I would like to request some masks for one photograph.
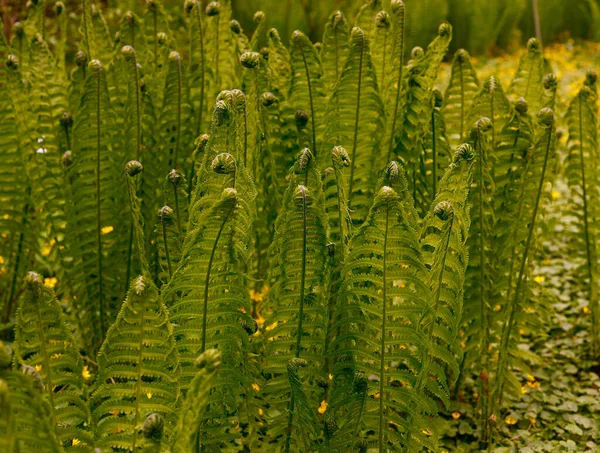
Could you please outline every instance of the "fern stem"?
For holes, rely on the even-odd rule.
[[[459,59],[459,66],[460,88],[461,101],[460,110],[460,142],[463,143],[464,132],[465,110],[465,99],[464,80],[463,65],[463,61]]]
[[[535,202],[531,220],[529,224],[529,230],[519,269],[514,295],[509,307],[509,316],[507,322],[504,324],[501,341],[500,355],[498,363],[497,374],[498,383],[496,391],[497,395],[493,398],[492,405],[499,404],[503,395],[504,382],[503,375],[508,353],[508,348],[515,320],[515,315],[517,306],[517,302],[525,275],[525,271],[534,231],[545,179],[545,175],[548,163],[552,140],[552,136],[554,125],[549,126],[548,134],[547,145]]]
[[[207,317],[208,311],[209,285],[214,258],[220,237],[231,213],[235,210],[236,204],[234,203],[229,211],[226,215],[220,227],[214,242],[208,264],[207,275],[206,273],[205,281],[203,307],[202,335],[201,338],[201,347],[200,352],[205,352],[206,342]]]
[[[313,154],[316,160],[317,156],[316,131],[316,122],[312,90],[310,73],[309,70],[305,55],[304,48],[301,42],[299,46],[301,51],[307,79],[307,85],[310,105],[311,113],[311,123]]]
[[[134,425],[132,445],[132,451],[136,451],[136,444],[138,431],[137,427],[139,423],[139,403],[142,384],[142,362],[144,343],[145,308],[146,298],[144,298],[144,305],[140,311],[140,326],[143,326],[140,330],[140,339],[138,347],[137,368],[136,391],[136,398],[134,420]],[[134,292],[137,289],[133,289]]]
[[[592,246],[590,237],[589,212],[586,178],[583,144],[583,106],[581,94],[578,98],[579,153],[579,157],[581,170],[582,194],[583,207],[584,231],[586,251],[587,270],[590,288],[590,299],[589,304],[592,309],[592,335],[593,353],[596,354],[598,345],[597,318],[596,320],[597,312],[595,308],[597,295],[596,286],[592,268],[594,258],[592,252]]]
[[[105,317],[103,287],[103,264],[102,255],[103,251],[102,236],[101,213],[101,160],[100,156],[101,152],[101,104],[100,100],[101,94],[101,77],[99,73],[97,80],[96,93],[96,174],[96,215],[97,237],[97,265],[99,292],[100,326],[102,336],[106,332],[105,325]]]
[[[437,184],[437,145],[435,113],[435,106],[432,111],[431,118],[432,140],[432,179],[432,187],[431,202],[434,202],[437,192],[436,188]]]
[[[179,152],[181,133],[181,121],[182,99],[182,77],[181,60],[178,56],[177,61],[178,90],[177,93],[177,128],[176,141],[174,153],[173,157],[172,168],[176,169],[177,167],[178,152]]]
[[[196,136],[200,135],[202,124],[204,107],[205,85],[205,61],[204,38],[202,20],[200,13],[200,5],[197,0],[195,3],[196,16],[200,37],[199,44],[200,42],[200,70],[199,72],[201,76],[200,83],[200,94],[198,114],[198,121],[196,127]],[[192,58],[192,52],[190,52],[190,58]],[[190,39],[190,43],[192,43],[193,39]]]
[[[163,216],[161,216],[161,223],[162,235],[165,252],[165,258],[167,262],[167,267],[169,275],[169,282],[171,278],[173,273],[172,272],[172,268],[169,249],[169,245],[167,240],[167,236],[166,225]]]
[[[404,60],[404,32],[405,34],[404,20],[402,20],[402,29],[400,33],[401,44],[400,45],[400,58],[398,72],[396,94],[394,105],[392,126],[389,132],[389,142],[386,163],[391,160],[392,152],[394,145],[394,137],[398,115],[399,112],[400,98],[402,83]],[[404,16],[404,11],[402,13]]]
[[[351,160],[350,175],[348,199],[348,203],[351,207],[351,201],[353,193],[354,176],[356,152],[357,143],[358,139],[358,135],[360,112],[361,89],[362,83],[363,57],[364,51],[364,31],[361,35],[363,40],[362,42],[358,70],[358,82],[356,102],[356,108],[352,154]]]
[[[383,247],[383,265],[382,288],[382,318],[380,350],[380,365],[379,388],[379,453],[385,453],[386,449],[384,445],[384,429],[385,425],[384,412],[384,384],[385,362],[386,330],[386,320],[387,314],[386,310],[387,288],[387,248],[389,224],[389,212],[390,208],[388,203],[386,207],[386,216],[385,231]]]

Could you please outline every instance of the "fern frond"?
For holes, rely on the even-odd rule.
[[[295,30],[291,38],[290,56],[291,70],[291,85],[289,97],[289,103],[294,109],[306,111],[309,115],[307,128],[310,132],[309,144],[300,143],[300,147],[309,146],[315,158],[319,159],[324,122],[322,117],[325,113],[325,95],[323,81],[323,71],[318,53],[315,47],[304,33]]]
[[[500,340],[497,370],[492,404],[500,408],[504,390],[506,384],[518,381],[511,377],[511,369],[521,363],[521,358],[515,338],[517,334],[516,329],[523,316],[524,310],[523,301],[528,300],[527,282],[529,274],[528,269],[534,248],[534,238],[536,234],[536,226],[544,199],[543,195],[548,182],[552,180],[553,162],[556,158],[555,147],[555,120],[553,111],[545,107],[537,114],[539,131],[535,145],[531,148],[523,174],[516,220],[516,225],[527,225],[527,229],[518,232],[512,245],[511,266],[512,275],[508,281],[508,288],[506,298],[506,307]]]
[[[600,214],[596,201],[599,195],[600,179],[598,172],[598,146],[597,127],[598,119],[596,83],[595,73],[590,73],[579,93],[571,102],[565,117],[568,127],[569,136],[567,145],[569,151],[567,156],[565,172],[570,190],[570,210],[578,219],[577,232],[573,235],[574,245],[571,253],[583,259],[583,265],[579,273],[589,298],[589,304],[592,314],[592,338],[593,354],[597,355],[600,350],[600,320],[598,258],[598,221]]]
[[[85,322],[92,331],[90,347],[94,350],[100,343],[111,319],[117,314],[112,311],[120,292],[116,284],[116,274],[120,268],[120,258],[116,245],[120,243],[124,231],[120,231],[117,216],[117,203],[120,199],[118,192],[116,164],[113,149],[117,132],[112,109],[109,98],[105,70],[99,61],[93,60],[87,66],[88,75],[74,127],[73,170],[73,211],[69,219],[77,226],[78,237],[72,239],[78,242],[81,255],[75,256],[76,266],[85,277],[85,281],[76,282],[77,286],[73,288],[78,300],[78,312],[90,318]],[[85,308],[86,303],[91,305]]]
[[[341,11],[335,11],[329,18],[325,25],[325,29],[322,42],[321,58],[323,70],[323,85],[325,93],[332,93],[336,83],[342,72],[343,67],[348,50],[349,29],[347,20]]]
[[[61,309],[51,289],[44,286],[42,278],[38,274],[31,272],[26,277],[26,292],[20,302],[17,317],[15,352],[15,361],[21,366],[34,367],[39,373],[44,386],[44,393],[49,403],[51,428],[55,431],[59,443],[68,451],[77,450],[72,442],[81,442],[77,448],[87,447],[87,451],[91,451],[93,444],[93,436],[88,432],[90,415],[84,399],[83,361],[79,353],[77,345],[63,317]]]
[[[198,370],[190,385],[182,408],[180,411],[176,430],[173,437],[174,441],[171,450],[174,453],[186,453],[198,450],[201,444],[202,439],[199,438],[197,428],[201,424],[204,417],[204,412],[209,403],[210,392],[214,384],[214,380],[221,364],[221,355],[219,351],[215,349],[208,349],[201,354],[195,361],[195,365]]]
[[[219,2],[212,2],[207,5],[205,11],[207,16],[205,50],[206,48],[206,60],[212,71],[210,81],[209,96],[214,99],[222,89],[227,89],[232,90],[235,86],[235,46],[229,26],[231,18],[231,0],[222,0]]]
[[[514,77],[508,90],[509,95],[517,97],[523,97],[531,107],[533,111],[537,111],[542,107],[541,102],[544,89],[543,82],[545,71],[544,59],[541,45],[536,38],[530,38],[527,44],[527,51],[522,56],[520,60]]]
[[[143,20],[143,31],[146,42],[148,46],[149,52],[147,63],[151,60],[154,71],[158,71],[160,63],[159,44],[159,34],[163,33],[167,35],[171,35],[168,13],[160,0],[148,0],[144,11]]]
[[[356,429],[361,436],[372,436],[366,440],[374,443],[380,451],[407,444],[407,437],[411,436],[432,448],[434,443],[424,433],[433,428],[425,415],[431,413],[431,403],[420,395],[418,389],[418,377],[423,371],[421,354],[430,347],[421,324],[422,317],[429,312],[430,281],[419,246],[417,233],[410,220],[415,214],[408,213],[406,204],[394,189],[384,186],[378,191],[367,219],[352,238],[347,261],[343,273],[342,309],[347,315],[340,319],[339,328],[347,333],[335,340],[333,351],[338,360],[332,373],[336,378],[359,371],[371,377],[362,421]]]
[[[314,158],[307,150],[290,172],[289,183],[275,227],[275,236],[269,252],[271,258],[269,299],[266,310],[272,311],[266,322],[266,362],[263,369],[272,376],[267,382],[265,390],[273,407],[280,413],[270,421],[270,436],[275,438],[283,435],[288,451],[291,444],[297,447],[303,443],[302,433],[295,428],[303,425],[294,420],[295,410],[304,413],[297,405],[310,404],[316,410],[319,404],[317,395],[311,390],[308,394],[295,392],[289,385],[299,385],[296,374],[285,371],[290,359],[299,358],[307,360],[311,365],[307,385],[312,386],[324,350],[327,321],[326,285],[327,261],[327,223],[324,210],[324,200],[320,178]],[[297,396],[306,401],[296,401]]]
[[[475,71],[472,65],[469,53],[463,49],[459,49],[455,54],[453,60],[450,80],[444,96],[444,105],[442,109],[447,122],[448,136],[452,145],[456,146],[467,138],[468,130],[468,120],[475,96],[479,91],[479,82]]]
[[[354,28],[351,33],[350,47],[346,63],[329,102],[325,121],[327,125],[324,143],[328,146],[342,146],[347,150],[350,157],[350,166],[348,170],[348,204],[355,214],[353,220],[361,223],[366,216],[373,188],[373,173],[377,160],[380,131],[383,127],[384,118],[383,105],[378,92],[375,70],[370,58],[369,42],[364,31],[359,28]]]
[[[8,363],[3,363],[0,369],[0,446],[3,452],[10,453],[63,453],[63,449],[58,442],[47,416],[46,408],[40,394],[41,378],[34,368],[29,368],[24,372],[14,371],[7,368]],[[1,350],[0,354],[6,356],[1,359],[8,361],[8,354],[4,349],[4,345],[0,345]]]
[[[96,389],[89,399],[96,427],[96,443],[99,448],[126,448],[132,451],[141,451],[153,441],[145,436],[142,430],[146,420],[151,414],[159,414],[165,421],[165,430],[169,433],[171,423],[174,419],[179,395],[179,366],[175,340],[167,311],[158,295],[156,287],[143,275],[133,281],[116,321],[109,330],[105,341],[98,355],[99,366]]]

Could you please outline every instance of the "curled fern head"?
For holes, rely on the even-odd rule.
[[[230,91],[231,96],[232,104],[235,110],[239,112],[243,112],[246,102],[246,95],[241,90],[237,89],[234,89]]]
[[[459,146],[455,151],[453,159],[453,163],[457,163],[462,160],[469,161],[473,159],[475,155],[475,151],[473,147],[469,144],[466,143]]]
[[[301,207],[308,203],[311,197],[311,195],[308,189],[303,185],[298,185],[294,192],[293,197],[294,202],[297,206]]]
[[[460,49],[455,53],[455,57],[454,58],[461,63],[463,63],[469,59],[469,53],[464,49]]]
[[[121,53],[125,59],[126,61],[130,61],[136,57],[136,53],[133,47],[129,46],[130,45],[126,45],[121,48]]]
[[[171,183],[174,187],[176,187],[180,184],[183,179],[183,176],[180,171],[176,169],[172,169],[168,174],[168,178]]]
[[[81,50],[79,50],[76,54],[75,58],[75,62],[78,67],[83,67],[87,64],[88,58],[85,52]]]
[[[33,45],[38,46],[42,45],[44,42],[44,40],[41,34],[37,33],[31,41]]]
[[[229,25],[230,29],[234,34],[239,35],[242,33],[242,29],[240,23],[236,20],[232,19],[231,21],[230,19]]]
[[[161,415],[156,413],[152,413],[147,416],[143,424],[142,432],[144,437],[150,439],[159,439],[162,437],[164,429],[164,420]]]
[[[61,116],[60,120],[59,121],[61,126],[66,127],[70,127],[73,123],[73,118],[71,114],[69,112],[65,111]]]
[[[388,186],[383,186],[378,192],[375,197],[373,205],[374,208],[379,205],[387,203],[397,196],[396,191],[392,188]]]
[[[55,3],[55,12],[57,16],[59,16],[64,12],[65,8],[65,6],[63,2],[60,1]]]
[[[297,167],[298,173],[302,173],[306,171],[313,160],[314,156],[309,148],[304,148],[299,154],[297,161]]]
[[[235,159],[231,154],[227,153],[221,153],[214,158],[211,164],[211,170],[218,174],[228,174],[236,172],[236,163]]]
[[[195,360],[195,364],[196,368],[205,370],[209,373],[213,371],[220,366],[221,362],[221,353],[216,349],[207,349]]]
[[[442,201],[435,206],[433,211],[435,216],[436,216],[441,220],[447,220],[454,216],[454,212],[453,207],[451,203],[447,201]]]
[[[528,110],[528,104],[524,97],[520,97],[515,103],[515,111],[519,116],[523,116],[527,114]]]
[[[43,390],[44,386],[42,378],[39,372],[33,366],[27,365],[23,365],[21,368],[21,372],[25,375],[30,376],[34,385],[34,388],[41,393]]]
[[[6,414],[8,404],[9,402],[9,389],[8,385],[6,381],[2,379],[0,379],[0,410],[5,411]]]
[[[224,101],[220,100],[216,102],[213,114],[214,121],[217,126],[221,126],[230,120],[231,117],[229,109],[227,105]]]
[[[529,39],[527,43],[527,50],[530,52],[534,52],[542,50],[539,42],[535,37],[534,39],[533,37]]]
[[[167,34],[163,32],[159,32],[157,35],[157,41],[159,45],[163,45],[168,42],[168,36]]]
[[[268,37],[276,43],[281,43],[281,38],[279,33],[277,29],[275,28],[270,28],[267,33]]]
[[[19,66],[19,61],[17,57],[15,55],[9,54],[7,57],[7,62],[6,64],[9,69],[14,70],[18,70]]]
[[[287,369],[289,373],[291,371],[293,372],[298,370],[298,368],[302,368],[307,366],[308,364],[307,360],[300,358],[292,358],[288,361],[287,365]]]
[[[237,200],[237,190],[233,188],[225,188],[222,193],[221,198],[222,201],[225,202],[233,201]]]
[[[327,417],[324,423],[324,433],[326,437],[327,438],[331,439],[335,434],[338,430],[338,424],[336,418],[334,417],[328,416],[330,417]]]
[[[269,107],[278,103],[279,101],[277,97],[274,94],[270,92],[266,92],[261,95],[260,100],[262,105],[266,107]]]
[[[196,0],[186,0],[184,4],[184,10],[186,14],[189,14],[196,4]]]
[[[172,51],[169,55],[169,57],[168,57],[170,61],[174,61],[179,62],[180,60],[180,54],[176,51]]]
[[[352,31],[351,32],[351,44],[355,46],[362,46],[364,42],[365,38],[365,32],[359,27],[353,27]]]
[[[244,52],[240,57],[240,62],[245,68],[252,69],[256,68],[260,64],[261,55],[256,52]]]
[[[215,1],[208,4],[205,10],[206,14],[210,17],[215,16],[220,14],[221,10],[221,4]]]
[[[597,79],[597,74],[595,70],[591,69],[588,69],[586,73],[584,85],[592,87],[595,86]]]
[[[263,23],[265,21],[266,17],[265,13],[262,11],[256,11],[253,16],[253,20],[254,24],[258,25]]]
[[[34,272],[28,272],[25,278],[25,282],[29,290],[36,294],[40,294],[43,287],[43,281],[40,275]]]
[[[330,18],[331,23],[334,30],[341,26],[339,25],[344,25],[346,21],[344,16],[341,11],[338,10],[333,13]]]
[[[415,46],[411,51],[411,58],[416,60],[421,58],[424,56],[424,52],[423,48],[419,46]]]
[[[541,109],[537,114],[537,116],[540,126],[546,128],[552,127],[555,117],[554,113],[552,109],[546,107],[546,108]]]
[[[138,161],[134,160],[130,160],[125,166],[125,171],[128,176],[133,177],[137,176],[138,174],[142,172],[143,168],[142,164]]]
[[[98,60],[91,60],[88,64],[87,66],[89,70],[93,73],[99,73],[102,69],[102,65],[100,61]]]
[[[67,168],[71,166],[73,162],[72,153],[73,152],[69,150],[65,152],[62,157],[62,163],[65,168]]]
[[[292,34],[291,41],[296,44],[308,44],[309,41],[306,35],[302,32],[298,30],[295,30]]]
[[[378,12],[375,18],[375,23],[376,27],[381,28],[389,28],[391,24],[389,14],[385,11],[382,11]]]
[[[404,4],[402,0],[392,0],[391,3],[391,9],[394,14],[397,14],[404,11]]]
[[[544,76],[543,81],[543,85],[545,89],[554,89],[556,88],[558,84],[558,80],[557,76],[553,73],[549,73]]]
[[[16,37],[21,38],[24,36],[25,32],[24,25],[20,22],[18,21],[13,24],[13,30],[15,34]]]
[[[309,116],[307,112],[303,110],[297,110],[295,113],[295,122],[298,129],[302,129],[305,128],[308,123],[309,119]]]
[[[398,181],[400,175],[401,169],[400,165],[395,161],[391,161],[388,165],[385,170],[385,175],[384,175],[386,183],[392,185]]]
[[[450,23],[446,22],[444,22],[439,26],[438,31],[438,36],[444,37],[447,36],[451,36],[452,32],[452,27]]]
[[[479,133],[484,133],[490,130],[493,126],[493,124],[489,117],[482,117],[476,122],[475,127]]]
[[[340,167],[350,167],[351,161],[347,151],[344,147],[340,146],[334,146],[332,150],[332,159],[334,164]]]
[[[168,206],[164,206],[158,210],[157,215],[161,223],[171,223],[174,219],[174,213],[173,209]]]

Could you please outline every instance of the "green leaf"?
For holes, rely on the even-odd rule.
[[[132,451],[140,451],[153,441],[140,431],[150,414],[159,414],[165,421],[165,431],[169,434],[179,395],[179,365],[174,335],[166,309],[158,295],[156,287],[146,277],[140,276],[133,281],[116,321],[109,330],[105,341],[98,355],[99,368],[95,392],[91,395],[90,402],[96,427],[97,447],[102,448],[128,448]]]

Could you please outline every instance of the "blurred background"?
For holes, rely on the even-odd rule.
[[[447,19],[454,27],[453,49],[467,48],[472,55],[497,55],[506,50],[511,51],[525,43],[528,38],[535,35],[532,5],[533,0],[404,0],[407,13],[407,51],[417,45],[425,47],[435,35],[438,25]],[[325,20],[335,10],[341,10],[351,21],[365,0],[231,0],[235,18],[239,21],[247,34],[251,34],[254,28],[252,17],[259,9],[266,13],[268,27],[276,27],[283,37],[289,37],[293,30],[299,29],[308,34],[313,41],[321,41]],[[570,38],[600,41],[600,0],[538,0],[541,33],[545,44]],[[13,23],[26,17],[29,4],[42,2],[46,5],[47,15],[52,17],[56,1],[52,0],[0,0],[0,12],[3,20],[5,36],[9,34]],[[116,29],[120,15],[129,9],[142,16],[146,0],[96,0],[96,4],[101,5],[110,25]],[[172,15],[174,28],[179,24],[183,25],[183,0],[163,0],[162,2]],[[75,23],[82,0],[63,0]],[[380,5],[382,9],[388,9],[390,0],[368,0]]]

